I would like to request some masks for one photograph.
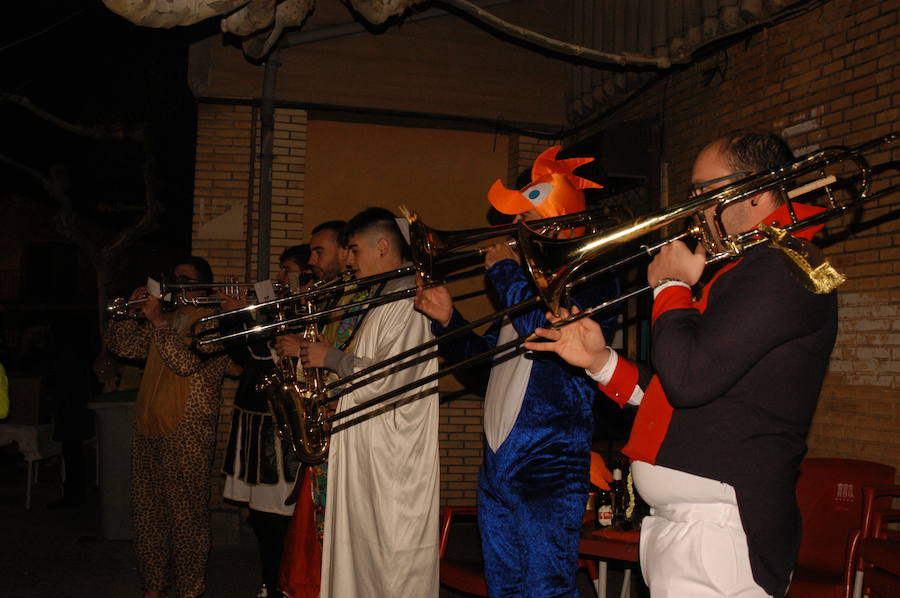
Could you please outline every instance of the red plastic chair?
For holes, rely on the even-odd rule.
[[[885,485],[894,482],[895,467],[863,460],[832,458],[807,458],[801,464],[796,493],[803,521],[803,533],[798,558],[788,592],[789,598],[844,598],[850,590],[847,584],[848,570],[853,566],[849,559],[849,543],[853,533],[862,527],[863,500],[862,491],[863,486]]]
[[[458,515],[474,517],[477,512],[475,508],[467,507],[446,507],[444,511],[442,531],[440,541],[440,583],[450,588],[477,596],[489,596],[484,578],[483,562],[479,561],[471,561],[447,558],[446,551],[454,518]]]
[[[900,511],[891,507],[892,500],[900,496],[900,485],[869,486],[863,489],[864,510],[862,527],[854,536],[851,542],[850,561],[854,566],[849,569],[844,583],[848,588],[853,587],[852,592],[848,590],[846,598],[858,598],[863,595],[873,598],[884,598],[900,596],[900,533],[887,528],[886,524],[900,522]]]

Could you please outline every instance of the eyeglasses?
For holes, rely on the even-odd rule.
[[[734,179],[741,178],[753,173],[749,171],[741,171],[720,177],[697,183],[692,183],[690,187],[690,197],[695,197],[701,194],[704,189],[713,185]]]

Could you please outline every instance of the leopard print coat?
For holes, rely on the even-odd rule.
[[[225,370],[231,362],[227,355],[201,355],[191,349],[172,327],[156,328],[148,324],[130,320],[110,323],[105,338],[109,350],[123,358],[147,358],[151,344],[155,344],[167,367],[178,375],[190,378],[189,395],[183,416],[173,432],[160,438],[144,437],[135,427],[132,444],[132,516],[135,553],[143,590],[164,590],[168,584],[168,562],[171,554],[175,596],[191,598],[201,595],[205,588],[205,571],[210,542],[209,504],[211,467],[215,449],[215,436],[220,399],[220,389]]]

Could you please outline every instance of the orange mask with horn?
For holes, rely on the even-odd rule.
[[[505,214],[516,215],[535,210],[544,218],[550,218],[578,212],[585,210],[585,198],[583,189],[592,188],[603,188],[599,184],[572,173],[576,168],[594,160],[588,157],[557,160],[556,155],[560,152],[561,146],[554,146],[544,151],[535,161],[532,168],[532,182],[520,190],[511,190],[506,188],[498,178],[488,192],[488,199],[495,209]]]

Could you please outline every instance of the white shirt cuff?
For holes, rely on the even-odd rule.
[[[604,367],[597,373],[593,373],[586,369],[585,372],[596,382],[601,385],[605,386],[609,384],[617,366],[618,358],[616,351],[607,346],[606,349],[609,351],[610,355]]]
[[[665,289],[672,286],[681,286],[685,287],[689,289],[692,288],[687,283],[680,281],[667,281],[653,289],[653,294],[654,300],[660,292]]]

